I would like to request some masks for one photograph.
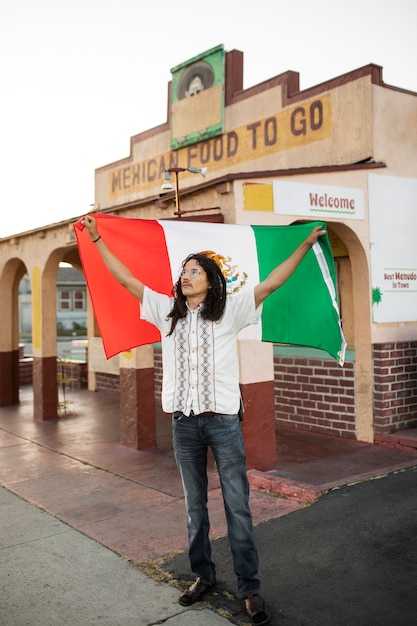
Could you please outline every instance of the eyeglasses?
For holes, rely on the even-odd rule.
[[[190,277],[194,277],[198,276],[201,272],[202,271],[198,268],[194,267],[190,269],[189,270],[184,268],[181,272],[180,275],[182,277],[187,275],[187,273],[188,273]]]

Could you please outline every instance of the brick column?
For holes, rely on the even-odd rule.
[[[30,273],[32,292],[32,327],[33,357],[33,390],[34,402],[33,406],[35,419],[48,420],[58,418],[58,391],[56,345],[56,266],[51,263],[48,269],[42,270],[41,266],[34,265]]]
[[[121,443],[139,450],[156,446],[156,422],[155,399],[153,346],[144,346],[120,355],[120,409],[121,431]]]
[[[19,403],[19,350],[12,350],[10,351],[0,352],[0,406],[9,406]]]
[[[58,397],[57,374],[57,360],[55,355],[51,357],[34,357],[33,362],[33,402],[34,418],[42,420],[50,420],[58,417]]]
[[[378,435],[390,433],[417,425],[417,341],[403,341],[397,342],[378,344],[373,345],[374,379],[374,414],[375,434]]]
[[[241,389],[245,412],[245,418],[243,424],[243,430],[247,460],[247,469],[253,469],[265,471],[275,468],[277,458],[274,407],[274,386],[273,345],[257,341],[239,340],[240,360],[240,377]]]

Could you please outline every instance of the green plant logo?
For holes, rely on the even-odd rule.
[[[382,299],[382,293],[380,288],[378,287],[374,287],[372,290],[372,303],[373,305],[377,305],[381,303]]]

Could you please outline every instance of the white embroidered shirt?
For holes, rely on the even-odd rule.
[[[204,320],[201,316],[201,305],[194,310],[189,309],[186,318],[178,320],[174,333],[167,337],[171,324],[171,319],[167,317],[173,306],[173,299],[145,287],[141,311],[141,318],[157,326],[161,333],[163,366],[162,407],[165,412],[181,411],[188,416],[192,409],[195,414],[211,411],[218,413],[233,414],[238,412],[240,400],[237,337],[240,330],[249,325],[259,321],[261,306],[256,311],[253,290],[248,290],[240,294],[227,297],[225,310],[221,319],[216,322]]]

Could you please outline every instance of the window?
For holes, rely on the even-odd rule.
[[[59,295],[59,309],[62,310],[71,310],[71,292],[68,290],[60,290]]]
[[[73,306],[74,310],[85,310],[85,291],[81,290],[77,290],[73,292]]]
[[[85,295],[86,295],[84,290],[76,289],[72,290],[66,289],[68,290],[59,290],[59,294],[58,298],[59,302],[58,305],[60,311],[85,311],[86,309]]]

